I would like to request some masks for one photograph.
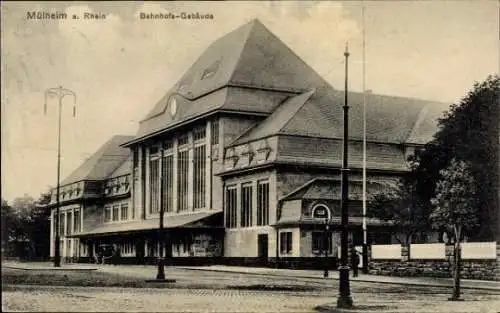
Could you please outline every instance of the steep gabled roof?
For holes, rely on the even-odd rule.
[[[291,200],[306,199],[315,199],[335,200],[340,199],[341,187],[341,180],[339,179],[318,177],[320,178],[315,178],[305,183],[279,199],[280,202]],[[386,181],[387,182],[367,181],[367,188],[369,193],[376,193],[393,187],[391,183]],[[349,191],[351,199],[356,199],[356,195],[362,194],[362,180],[349,180]]]
[[[131,153],[130,153],[126,160],[115,170],[109,175],[108,176],[107,178],[111,178],[121,176],[126,175],[131,173],[132,167],[133,158]]]
[[[246,142],[261,138],[271,134],[276,134],[280,132],[297,112],[306,102],[315,91],[314,89],[296,96],[291,97],[282,104],[267,118],[255,127],[251,128],[247,133],[243,134],[240,138]],[[230,145],[236,145],[240,143],[239,138]]]
[[[401,97],[381,95],[366,93],[366,134],[367,140],[376,142],[422,144],[429,141],[437,130],[437,120],[450,105],[444,103]],[[292,108],[289,102],[285,102],[278,110],[235,141],[232,145],[239,144],[278,134],[302,136],[309,136],[341,139],[343,134],[343,116],[344,92],[335,90],[330,87],[323,87],[310,94],[302,105],[296,110]],[[359,140],[363,139],[363,93],[349,92],[348,96],[349,112],[349,138]],[[285,123],[281,120],[284,116],[289,118]],[[294,102],[296,97],[289,100]]]
[[[118,135],[113,137],[102,146],[89,158],[66,178],[60,184],[64,185],[84,180],[99,180],[106,179],[128,159],[130,155],[130,149],[121,147],[122,144],[132,139],[132,136],[126,136]]]
[[[221,91],[220,88],[229,86],[233,87],[252,88],[268,92],[263,94],[263,98],[270,97],[270,91],[298,93],[303,92],[311,87],[324,86],[328,83],[278,38],[272,34],[259,20],[255,19],[231,32],[213,42],[179,80],[155,106],[141,123],[136,138],[140,138],[151,133],[171,126],[198,115],[217,109],[223,109],[229,105],[231,110],[261,111],[260,102],[255,102],[255,110],[246,103],[240,108],[229,102],[227,91]],[[176,96],[178,109],[174,117],[167,110],[169,100],[172,95]]]

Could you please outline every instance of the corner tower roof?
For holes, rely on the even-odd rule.
[[[130,149],[119,146],[134,137],[129,136],[117,135],[114,136],[98,149],[91,157],[86,160],[66,178],[61,183],[62,186],[83,180],[102,180],[107,178],[127,161],[130,155]]]

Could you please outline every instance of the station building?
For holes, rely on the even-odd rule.
[[[324,228],[328,225],[328,254],[334,263],[340,244],[340,174],[342,150],[344,91],[333,88],[305,62],[257,20],[253,20],[213,42],[140,123],[135,137],[115,136],[62,182],[60,215],[61,253],[65,259],[85,262],[94,259],[98,246],[105,244],[119,244],[123,263],[153,263],[158,256],[159,212],[164,207],[167,264],[272,264],[277,262],[298,267],[313,267],[321,262]],[[436,102],[366,93],[366,113],[367,193],[378,192],[395,185],[399,177],[408,171],[407,158],[418,147],[429,141],[437,130],[437,120],[449,105]],[[363,93],[349,92],[349,209],[351,238],[354,244],[362,243],[362,217]],[[377,219],[368,219],[369,241],[375,243],[390,242],[390,226]],[[316,209],[327,213],[328,221],[312,217]],[[53,237],[55,232],[53,211],[51,221]],[[56,205],[54,192],[51,205]]]

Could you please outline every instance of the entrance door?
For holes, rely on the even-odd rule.
[[[268,256],[268,235],[266,234],[259,234],[258,237],[258,253],[259,265],[263,266],[267,266]]]

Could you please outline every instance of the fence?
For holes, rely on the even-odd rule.
[[[410,245],[409,252],[409,259],[428,260],[437,260],[446,258],[445,248],[445,244],[441,243],[433,243],[431,244],[414,244]]]
[[[441,243],[433,243],[431,244],[412,244],[408,246],[403,246],[398,244],[388,245],[372,245],[370,258],[368,266],[371,274],[394,276],[419,276],[442,277],[451,277],[454,264],[454,246]],[[500,243],[492,242],[471,242],[461,244],[461,274],[463,278],[491,280],[500,280],[500,260],[497,255],[497,250],[500,251]]]

